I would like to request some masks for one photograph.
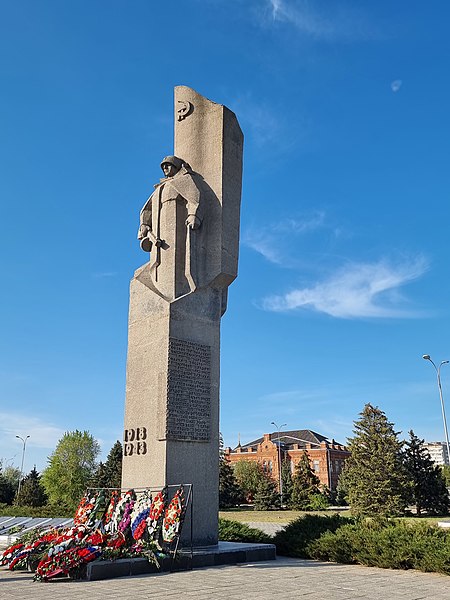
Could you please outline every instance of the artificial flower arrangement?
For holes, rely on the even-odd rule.
[[[147,528],[147,522],[152,504],[152,495],[149,490],[145,490],[137,495],[136,501],[135,501],[131,515],[131,532],[134,540],[140,540],[144,534]]]
[[[170,503],[166,509],[163,522],[162,531],[162,537],[164,542],[170,543],[174,541],[179,534],[182,523],[182,518],[184,514],[183,508],[185,504],[184,499],[184,491],[182,486],[181,486],[176,492]]]
[[[89,519],[91,513],[94,508],[98,494],[95,492],[93,493],[88,490],[82,498],[75,513],[74,518],[74,525],[80,525],[85,524]]]
[[[104,489],[86,493],[81,500],[75,514],[73,528],[57,528],[46,532],[38,531],[33,534],[29,534],[5,550],[0,559],[0,564],[8,566],[10,570],[29,568],[31,564],[37,563],[34,580],[47,581],[58,575],[79,576],[81,567],[96,559],[111,560],[127,557],[144,557],[159,567],[158,559],[170,553],[172,542],[180,537],[182,523],[186,509],[182,485],[167,506],[167,487],[153,496],[149,489],[136,494],[134,490],[129,490],[121,494],[114,489],[108,501]]]
[[[149,514],[147,518],[147,525],[149,534],[153,539],[157,539],[161,527],[167,500],[167,488],[165,488],[156,494],[153,499],[150,507]]]

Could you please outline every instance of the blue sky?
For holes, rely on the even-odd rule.
[[[419,1],[188,0],[168,4],[147,0],[1,0],[0,5],[0,268],[0,455],[6,464],[20,465],[21,443],[14,435],[30,435],[24,469],[42,468],[64,430],[89,429],[100,441],[104,455],[122,434],[124,397],[129,279],[144,257],[135,238],[139,211],[160,174],[158,161],[173,150],[172,98],[174,85],[187,85],[236,112],[245,135],[245,151],[239,276],[230,289],[228,310],[222,322],[221,428],[227,445],[236,446],[239,432],[243,444],[273,429],[271,420],[292,429],[309,428],[344,443],[366,401],[378,405],[404,434],[411,428],[429,441],[444,439],[434,368],[420,358],[427,352],[437,361],[450,358],[449,206],[450,92],[448,27],[450,6],[445,0]],[[450,366],[442,367],[444,397],[450,394]]]

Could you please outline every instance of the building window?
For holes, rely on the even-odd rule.
[[[319,460],[314,460],[313,463],[313,468],[316,473],[320,471],[320,464]]]
[[[271,474],[273,469],[272,461],[268,461],[268,469]]]

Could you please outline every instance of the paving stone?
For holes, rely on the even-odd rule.
[[[272,600],[278,595],[299,600],[321,600],[328,598],[341,600],[450,600],[450,577],[444,575],[423,573],[415,571],[393,571],[353,565],[340,565],[295,559],[279,558],[275,560],[262,563],[212,567],[190,571],[130,577],[99,581],[83,581],[57,580],[46,584],[33,582],[31,574],[0,569],[0,598],[46,600],[63,596],[65,600],[121,600],[126,597],[135,600],[183,597],[187,599],[208,600]]]

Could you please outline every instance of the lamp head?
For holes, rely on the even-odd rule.
[[[430,360],[431,359],[430,355],[426,354],[425,354],[421,357],[426,360]]]

